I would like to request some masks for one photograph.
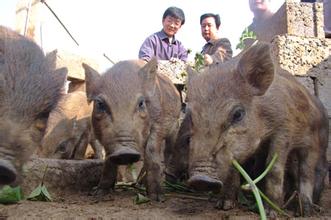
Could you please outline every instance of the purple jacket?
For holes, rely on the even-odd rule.
[[[141,46],[139,52],[139,59],[142,59],[148,61],[153,57],[155,56],[158,60],[169,60],[172,58],[177,58],[185,62],[187,61],[188,54],[186,49],[184,48],[183,44],[174,37],[172,43],[169,43],[169,40],[167,36],[163,30],[162,30],[158,32],[157,32],[145,39],[145,40]]]

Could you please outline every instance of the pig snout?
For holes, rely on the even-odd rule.
[[[110,161],[114,162],[116,164],[120,165],[124,165],[134,163],[139,161],[140,157],[140,153],[134,149],[129,147],[121,147],[117,149],[109,156]]]
[[[16,179],[17,174],[16,170],[12,164],[12,163],[6,160],[1,160],[0,158],[0,185],[10,184],[11,183],[15,181]]]
[[[188,185],[192,188],[198,191],[218,191],[222,188],[223,184],[220,180],[217,180],[208,176],[204,175],[193,175],[188,181]]]

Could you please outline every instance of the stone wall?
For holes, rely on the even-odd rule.
[[[331,125],[331,39],[326,39],[323,30],[323,3],[303,3],[287,1],[283,5],[272,18],[258,28],[257,38],[261,41],[271,42],[273,56],[276,67],[279,71],[286,71],[294,75],[301,83],[307,87],[312,94],[317,95],[328,111],[329,121]],[[331,130],[329,127],[329,146],[327,154],[328,161],[331,163]]]

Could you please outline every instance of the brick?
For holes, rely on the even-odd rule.
[[[64,51],[58,51],[57,55],[56,66],[58,68],[62,67],[66,67],[68,70],[68,80],[76,79],[77,80],[85,80],[85,73],[83,68],[82,65],[83,62],[89,65],[93,68],[98,71],[99,67],[98,62],[90,58],[80,56],[80,55],[75,54]]]
[[[328,44],[326,40],[321,38],[308,38],[295,36],[283,35],[278,35],[280,36],[275,36],[272,42],[272,51],[274,59],[276,65],[294,75],[301,75],[299,76],[307,75],[311,72],[313,68],[317,66],[323,61],[327,59],[329,55],[329,51]]]
[[[258,40],[269,42],[277,35],[287,35],[310,38],[324,38],[324,32],[323,28],[324,24],[323,7],[323,3],[302,3],[296,2],[286,1],[280,8],[272,17],[261,24],[255,30]]]

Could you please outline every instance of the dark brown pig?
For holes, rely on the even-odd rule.
[[[50,112],[54,107],[59,99],[63,90],[67,70],[65,68],[55,69],[56,52],[45,56],[43,52],[35,43],[11,30],[0,25],[0,184],[9,184],[14,182],[19,183],[19,174],[24,163],[39,145],[45,129],[48,116]]]
[[[120,62],[115,65],[104,74],[100,75],[88,65],[84,64],[86,79],[86,89],[89,100],[94,102],[94,107],[92,115],[92,122],[96,136],[100,142],[105,147],[106,159],[102,177],[98,186],[101,191],[113,188],[116,181],[117,165],[130,164],[136,162],[143,156],[144,162],[144,166],[147,172],[146,180],[148,195],[155,200],[159,200],[161,191],[160,183],[162,175],[161,159],[162,157],[161,146],[165,140],[166,145],[165,150],[165,154],[172,149],[173,144],[178,128],[178,120],[181,106],[179,94],[170,80],[163,75],[157,73],[157,61],[154,59],[145,65],[144,61],[126,61]]]
[[[84,159],[86,155],[89,143],[94,151],[94,158],[102,158],[102,147],[94,137],[92,129],[91,118],[93,105],[88,103],[86,99],[86,93],[81,91],[77,91],[71,93],[65,94],[60,100],[54,109],[50,114],[47,124],[46,132],[42,140],[42,146],[38,155],[44,157],[62,159]]]
[[[290,170],[298,179],[298,190],[302,201],[304,214],[309,215],[312,210],[312,204],[318,202],[324,183],[324,179],[327,173],[326,154],[328,139],[328,120],[326,110],[318,99],[310,94],[307,89],[296,81],[294,77],[287,73],[275,71],[268,44],[259,43],[228,63],[213,66],[206,68],[204,73],[196,74],[190,73],[188,87],[188,111],[187,118],[190,138],[189,159],[189,175],[188,184],[198,190],[217,191],[223,186],[223,208],[231,208],[234,204],[239,187],[239,178],[238,173],[231,164],[234,159],[243,164],[258,152],[266,152],[266,162],[270,161],[274,154],[278,153],[278,158],[274,166],[265,179],[265,192],[270,199],[280,206],[284,201],[284,178],[286,170],[286,164],[290,164],[291,168],[297,166],[297,170]],[[292,160],[297,159],[297,163],[292,163]],[[257,157],[257,161],[265,159]]]

